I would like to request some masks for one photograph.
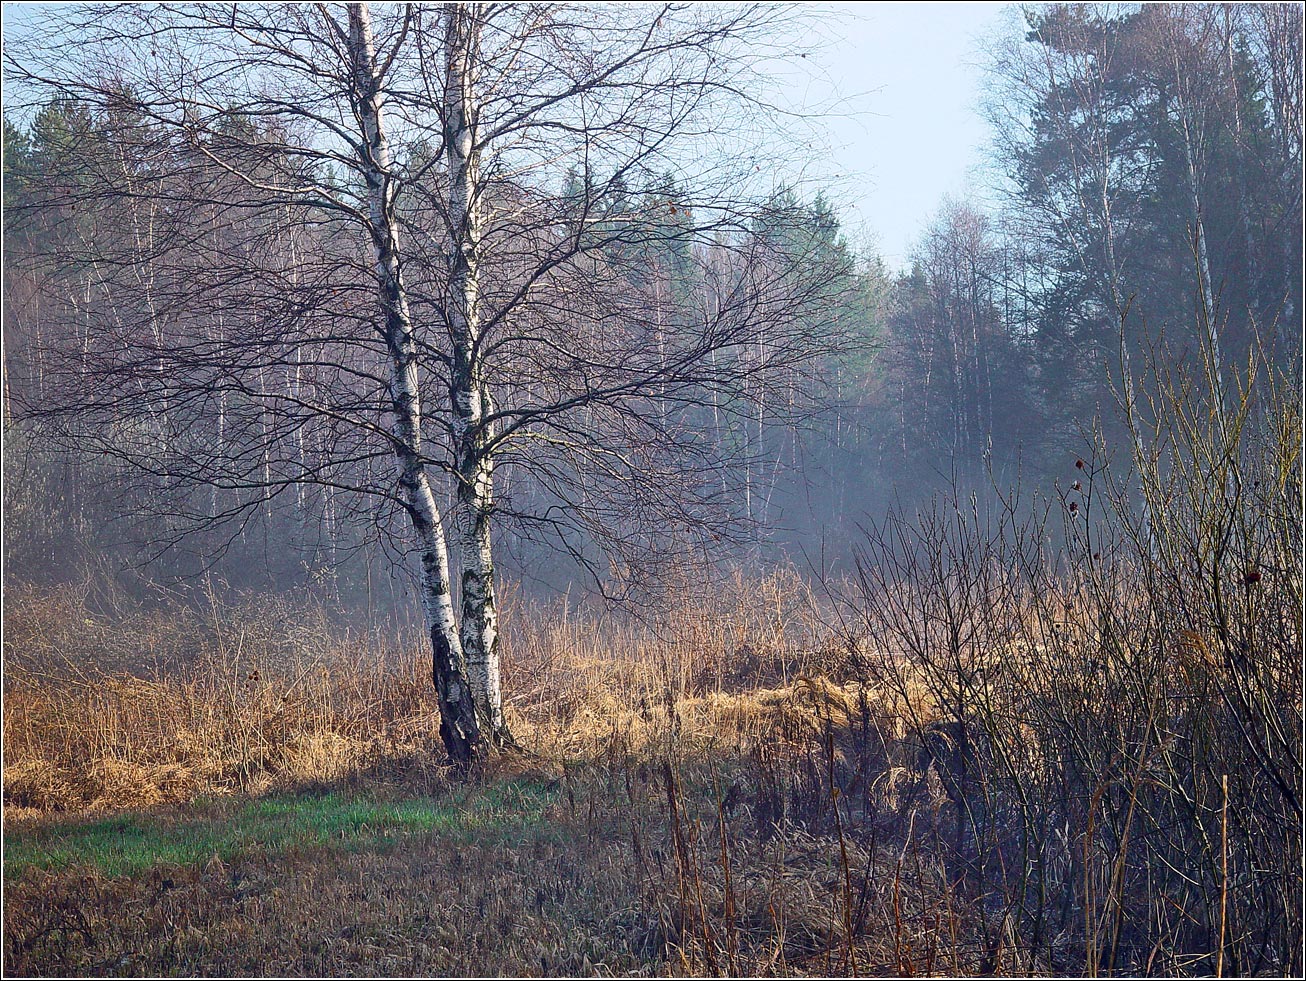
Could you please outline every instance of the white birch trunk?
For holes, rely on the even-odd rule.
[[[481,230],[480,203],[477,198],[481,162],[476,142],[477,100],[475,72],[483,12],[480,5],[447,4],[444,9],[445,53],[444,140],[449,182],[448,251],[450,266],[448,303],[453,359],[451,386],[457,477],[457,518],[461,564],[461,640],[481,730],[496,746],[512,742],[503,718],[501,690],[497,611],[492,550],[493,462],[491,452],[493,403],[480,352],[481,330],[479,307],[478,249]]]
[[[1199,298],[1202,305],[1199,315],[1203,331],[1203,339],[1209,346],[1215,371],[1215,381],[1218,389],[1216,409],[1222,434],[1224,429],[1224,395],[1218,332],[1213,291],[1202,207],[1198,156],[1200,151],[1198,143],[1201,134],[1194,134],[1191,119],[1197,110],[1189,94],[1190,84],[1180,59],[1178,38],[1171,37],[1171,50],[1178,101],[1177,111],[1183,136],[1189,195],[1193,217],[1193,233],[1195,257],[1199,279]],[[1182,31],[1181,24],[1171,24],[1171,31]]]
[[[376,74],[375,46],[366,3],[349,4],[350,47],[357,109],[365,140],[363,170],[366,183],[379,293],[390,363],[389,394],[393,419],[391,433],[401,494],[419,543],[422,569],[421,592],[426,624],[433,646],[433,679],[439,696],[442,740],[453,759],[466,762],[479,753],[480,737],[451,597],[449,566],[441,519],[421,455],[421,406],[417,367],[417,351],[399,259],[398,228],[394,213],[394,188],[389,171],[389,156],[384,134],[380,80]]]
[[[1198,297],[1200,304],[1198,312],[1199,327],[1206,349],[1205,358],[1209,383],[1213,389],[1215,418],[1222,446],[1227,447],[1229,439],[1228,414],[1222,357],[1201,196],[1200,161],[1202,131],[1195,132],[1197,108],[1191,96],[1191,79],[1187,77],[1180,59],[1178,38],[1172,37],[1172,59],[1178,96],[1178,114],[1183,135],[1193,226],[1194,253],[1199,281]],[[1182,30],[1181,24],[1171,24],[1171,30]],[[1237,477],[1230,473],[1230,490]]]
[[[1238,196],[1238,216],[1246,255],[1251,313],[1255,313],[1254,305],[1261,294],[1260,271],[1248,197],[1247,164],[1247,144],[1242,121],[1241,93],[1235,59],[1234,32],[1231,9],[1226,5],[1223,10],[1224,18],[1224,41],[1229,93],[1232,107],[1235,169],[1235,180]]]

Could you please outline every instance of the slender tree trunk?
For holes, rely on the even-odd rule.
[[[493,462],[491,451],[493,402],[482,359],[478,268],[481,222],[478,194],[480,161],[476,140],[477,102],[475,67],[480,44],[481,5],[447,4],[444,9],[446,74],[444,136],[449,182],[448,222],[450,271],[448,304],[453,358],[451,389],[458,482],[457,515],[461,563],[461,639],[481,729],[494,746],[511,742],[502,711],[497,610],[492,548]]]
[[[1234,43],[1235,33],[1232,9],[1226,5],[1223,10],[1224,20],[1224,43],[1229,92],[1232,109],[1234,161],[1234,175],[1238,197],[1238,217],[1246,258],[1248,307],[1251,318],[1258,317],[1262,291],[1259,259],[1252,219],[1252,211],[1248,195],[1247,143],[1243,125],[1242,91],[1239,85]]]
[[[1171,37],[1172,55],[1178,99],[1178,113],[1183,139],[1193,223],[1192,230],[1199,286],[1198,296],[1201,306],[1197,312],[1202,338],[1209,350],[1211,377],[1215,391],[1215,405],[1216,419],[1222,441],[1227,439],[1227,409],[1223,365],[1208,249],[1201,192],[1201,173],[1204,169],[1199,161],[1201,133],[1194,133],[1196,122],[1190,122],[1190,117],[1196,117],[1197,109],[1193,102],[1180,57],[1178,37]],[[1182,22],[1170,25],[1174,32],[1182,31]]]
[[[1193,222],[1192,230],[1195,256],[1201,281],[1199,285],[1199,297],[1205,309],[1208,330],[1206,339],[1218,356],[1218,340],[1209,329],[1214,312],[1214,303],[1203,215],[1199,156],[1201,133],[1193,133],[1195,122],[1189,121],[1198,111],[1191,97],[1191,80],[1187,77],[1181,60],[1179,34],[1185,29],[1181,21],[1169,24],[1172,62],[1173,66],[1179,128],[1183,138],[1184,157]]]
[[[388,154],[383,128],[380,80],[376,74],[375,47],[366,3],[349,4],[350,45],[356,105],[365,136],[363,168],[366,181],[380,302],[385,322],[385,336],[390,362],[389,394],[393,419],[391,433],[401,494],[419,543],[422,569],[421,592],[426,625],[433,647],[433,676],[441,712],[441,737],[451,758],[467,763],[479,754],[481,739],[451,597],[449,567],[441,517],[429,483],[421,451],[421,406],[417,367],[417,350],[399,259],[399,242]]]

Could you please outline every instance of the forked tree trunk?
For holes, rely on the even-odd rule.
[[[354,97],[365,140],[363,168],[367,189],[380,302],[385,322],[385,336],[390,361],[389,392],[393,421],[391,434],[401,492],[421,549],[421,589],[425,619],[433,647],[433,680],[438,693],[442,740],[451,758],[467,763],[479,754],[481,738],[451,599],[449,565],[440,516],[421,455],[421,407],[417,368],[417,351],[399,259],[399,242],[387,146],[384,135],[379,79],[376,72],[375,46],[366,4],[349,4],[350,50],[354,80]]]
[[[477,113],[476,70],[482,13],[480,5],[447,4],[444,9],[445,49],[444,143],[449,177],[448,229],[450,269],[447,306],[452,344],[451,392],[458,486],[456,515],[461,557],[461,640],[482,732],[495,746],[512,742],[502,712],[497,612],[492,551],[493,461],[491,450],[493,402],[482,359],[478,267],[481,226],[481,203],[478,198],[480,160],[477,142]]]

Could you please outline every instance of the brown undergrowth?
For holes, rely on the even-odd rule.
[[[377,646],[330,626],[320,606],[270,599],[224,604],[201,613],[185,606],[95,615],[87,608],[84,589],[21,593],[7,597],[5,620],[5,806],[51,811],[136,807],[336,781],[429,756],[429,704],[421,666],[413,654]]]
[[[383,644],[334,626],[318,604],[263,599],[159,610],[93,607],[83,591],[19,592],[5,597],[5,972],[40,974],[532,975],[1067,974],[1083,969],[1206,974],[1221,955],[1243,968],[1285,963],[1280,937],[1300,928],[1261,898],[1300,890],[1299,880],[1242,879],[1253,851],[1265,869],[1276,818],[1248,796],[1249,765],[1212,797],[1211,775],[1234,770],[1212,731],[1237,705],[1218,691],[1248,684],[1199,634],[1169,631],[1146,600],[1101,578],[1023,581],[975,540],[947,549],[948,532],[926,528],[921,541],[975,560],[942,576],[928,549],[894,586],[887,563],[819,599],[792,573],[733,583],[677,605],[674,618],[656,624],[516,603],[505,616],[506,710],[520,746],[469,777],[442,766],[424,650]],[[1169,862],[1201,875],[1188,896],[1150,884]],[[1144,929],[1176,893],[1185,910],[1148,937]],[[1218,946],[1220,917],[1238,933]],[[1291,864],[1290,842],[1272,859]],[[1266,698],[1286,682],[1264,679]]]
[[[233,848],[204,862],[161,861],[125,875],[106,868],[94,849],[69,861],[25,859],[19,871],[6,870],[6,969],[44,973],[147,973],[176,970],[228,973],[609,973],[780,973],[852,969],[854,963],[941,961],[961,916],[938,917],[949,890],[942,865],[851,831],[868,823],[872,792],[888,807],[910,765],[899,706],[850,672],[848,652],[812,615],[814,600],[795,576],[780,576],[719,591],[669,624],[604,622],[560,608],[522,607],[510,612],[508,710],[521,750],[491,762],[470,784],[441,766],[423,651],[381,648],[331,626],[319,608],[264,601],[92,614],[84,591],[22,592],[7,597],[4,723],[6,828],[13,841],[51,834],[70,841],[110,815],[137,814],[126,834],[161,835],[188,815],[209,814],[215,826],[239,821],[239,801],[327,794],[347,799],[444,801],[454,812],[517,787],[536,788],[544,802],[537,822],[511,830],[476,831],[453,846],[439,829],[401,830],[398,847],[315,842]],[[842,784],[873,755],[887,766],[846,797],[840,839],[829,777]],[[897,930],[897,954],[880,948]]]

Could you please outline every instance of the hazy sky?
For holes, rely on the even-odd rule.
[[[844,180],[834,198],[853,241],[871,234],[891,267],[900,266],[944,194],[965,194],[988,134],[978,110],[981,84],[981,38],[998,30],[1014,13],[1003,3],[868,3],[839,5],[835,23],[824,31],[829,39],[811,55],[820,90],[823,76],[843,100],[844,116],[828,119],[837,170]]]

